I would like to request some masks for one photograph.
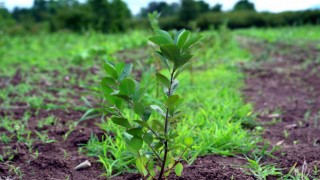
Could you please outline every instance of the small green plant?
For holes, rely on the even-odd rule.
[[[288,130],[283,130],[283,134],[286,140],[287,138],[288,140],[289,134]]]
[[[120,63],[115,65],[108,61],[104,63],[103,67],[108,76],[103,78],[101,82],[101,89],[106,101],[101,109],[106,114],[112,114],[111,118],[112,122],[124,128],[124,137],[126,141],[127,148],[136,158],[136,168],[146,179],[162,179],[167,176],[174,170],[176,175],[180,176],[183,170],[183,166],[180,162],[184,153],[193,144],[193,139],[189,137],[185,138],[184,142],[176,142],[175,139],[178,135],[174,128],[176,123],[182,120],[182,112],[177,108],[181,102],[181,97],[175,93],[179,85],[178,77],[180,73],[184,71],[188,63],[191,58],[190,49],[200,38],[199,36],[192,36],[188,30],[180,30],[173,36],[169,33],[159,29],[155,29],[155,35],[150,38],[150,41],[159,46],[159,50],[155,52],[168,71],[162,74],[160,72],[156,73],[156,78],[164,89],[163,99],[156,102],[160,103],[149,105],[143,98],[146,93],[146,88],[140,86],[138,82],[128,77],[132,70],[132,64],[128,64]],[[135,113],[129,116],[124,113],[126,108]],[[152,112],[156,112],[155,118],[151,119]],[[183,149],[179,151],[176,149]]]
[[[56,122],[56,118],[53,116],[48,116],[48,117],[39,121],[38,122],[38,128],[43,128],[45,126],[54,125]]]
[[[272,164],[261,164],[260,162],[261,158],[255,159],[253,159],[247,158],[248,163],[247,167],[256,178],[260,180],[266,180],[268,176],[278,176],[282,175],[281,171]]]
[[[15,175],[19,177],[19,179],[22,179],[23,175],[20,169],[21,168],[14,165],[8,164],[9,170],[9,172],[14,174]]]

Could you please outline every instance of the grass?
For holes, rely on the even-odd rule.
[[[243,35],[259,39],[265,40],[269,42],[285,42],[290,43],[294,42],[296,45],[296,43],[301,44],[312,41],[319,42],[320,30],[320,26],[296,26],[298,27],[294,27],[272,28],[260,28],[262,29],[254,28],[241,30],[237,30],[235,34],[242,35]],[[299,40],[298,42],[295,40]]]

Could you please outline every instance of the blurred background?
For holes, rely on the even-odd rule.
[[[147,0],[55,0],[0,0],[0,32],[10,34],[36,33],[43,32],[69,31],[76,32],[96,31],[105,33],[116,32],[121,32],[136,29],[144,29],[149,27],[147,17],[150,12],[157,11],[161,13],[160,23],[160,27],[164,29],[183,28],[204,30],[217,28],[223,23],[228,22],[228,28],[233,29],[253,27],[266,27],[295,26],[316,24],[320,24],[320,2],[317,0],[297,0],[293,1],[287,0],[271,0],[267,1],[261,0],[202,0],[198,1],[192,0],[161,0],[157,1]]]

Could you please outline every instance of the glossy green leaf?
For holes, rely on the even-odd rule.
[[[179,36],[177,42],[177,46],[180,48],[184,47],[183,46],[186,42],[190,33],[190,31],[186,30],[182,32]]]
[[[184,71],[189,68],[191,68],[191,64],[190,61],[188,62],[179,68],[178,67],[178,72],[177,70],[174,76],[174,78],[176,78]]]
[[[157,36],[153,36],[149,38],[149,40],[158,45],[168,44],[172,43],[170,40],[162,36],[156,35]]]
[[[176,45],[172,44],[164,44],[166,45],[161,45],[160,48],[161,51],[166,58],[171,61],[175,62],[177,58],[180,54],[180,50],[179,49]]]
[[[165,102],[165,104],[168,108],[172,108],[172,107],[176,106],[179,100],[179,95],[171,95],[173,96],[169,96]]]
[[[182,49],[187,49],[191,46],[195,44],[195,43],[201,39],[201,36],[197,35],[194,36],[188,39],[186,43],[183,45]]]
[[[131,128],[131,126],[128,120],[128,119],[116,117],[112,117],[111,119],[113,123],[121,126],[127,128]]]
[[[111,65],[112,64],[106,63],[104,63],[103,65],[104,69],[108,75],[109,74],[112,78],[117,79],[118,77],[118,75],[115,69],[116,68]]]
[[[166,95],[167,93],[167,96],[170,96],[174,94],[177,89],[179,85],[179,81],[176,79],[175,79],[172,84],[171,87],[170,95],[169,92],[168,88],[165,88],[164,91]]]
[[[153,147],[155,148],[153,149],[157,149],[155,150],[159,149],[165,145],[161,142],[156,142],[158,143],[155,143]]]
[[[140,127],[136,128],[132,128],[127,130],[127,133],[133,136],[140,137],[141,138],[143,133],[142,130],[142,128]]]
[[[152,121],[152,127],[155,129],[157,129],[161,131],[164,130],[164,124],[160,121],[156,119]]]
[[[142,119],[145,121],[149,120],[150,117],[152,113],[152,111],[150,107],[146,107],[143,114]]]
[[[104,77],[103,79],[102,77],[101,84],[101,85],[105,86],[109,86],[116,87],[117,85],[116,81],[112,78],[110,77]]]
[[[138,123],[140,126],[148,128],[148,123],[145,121],[138,120],[134,120],[134,122]]]
[[[169,95],[173,95],[177,89],[179,85],[179,80],[175,79],[172,84],[171,87],[171,94]]]
[[[135,113],[141,117],[143,117],[144,111],[145,111],[145,107],[143,103],[139,102],[134,102],[133,109]]]
[[[173,43],[172,36],[170,35],[171,34],[166,31],[160,29],[156,29],[155,32],[155,34],[166,38],[169,40],[171,40],[169,41]]]
[[[114,103],[119,110],[123,109],[122,108],[123,103],[123,99],[122,99],[118,97],[114,97]]]
[[[177,32],[176,33],[174,39],[174,44],[177,44],[178,40],[178,39],[181,34],[182,33],[186,30],[184,29],[182,29]]]
[[[159,114],[160,114],[160,115],[165,117],[166,115],[166,114],[159,106],[155,105],[151,105],[150,107]]]
[[[135,82],[131,79],[127,79],[129,78],[125,79],[121,82],[119,86],[120,94],[128,95],[128,96],[132,95],[135,91],[136,85],[135,87]]]
[[[147,144],[151,144],[153,141],[153,136],[151,132],[148,132],[143,135],[143,139]]]
[[[188,53],[184,54],[182,54],[178,57],[177,58],[177,59],[174,65],[175,66],[174,69],[176,69],[182,66],[188,62],[192,57],[192,55]]]
[[[130,64],[125,64],[125,65],[119,77],[119,81],[121,81],[125,78],[129,76],[131,72],[133,67],[132,63],[128,63]]]
[[[126,64],[123,62],[117,62],[119,63],[115,64],[115,69],[118,74],[119,75],[120,75],[124,68]]]
[[[164,86],[168,88],[169,86],[170,88],[170,80],[166,77],[163,75],[159,73],[156,73],[156,76],[157,80],[161,82]]]
[[[143,144],[143,140],[141,138],[134,136],[128,141],[127,142],[128,147],[134,152],[137,153],[141,148]]]
[[[170,67],[168,61],[162,54],[162,53],[157,51],[156,53],[157,57],[161,60],[168,70],[170,71]]]
[[[182,175],[183,169],[183,165],[181,163],[177,163],[179,164],[176,164],[175,169],[175,174],[180,177]]]

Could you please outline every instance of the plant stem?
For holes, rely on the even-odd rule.
[[[168,148],[167,136],[169,120],[169,109],[167,106],[166,110],[165,123],[165,128],[164,133],[166,140],[165,138],[164,147],[164,156],[163,158],[161,170],[159,174],[158,180],[161,180],[164,173],[165,167],[168,151],[169,151]],[[170,85],[168,91],[168,97],[171,96],[171,88],[173,81],[175,71],[174,68],[171,74],[170,81]]]

